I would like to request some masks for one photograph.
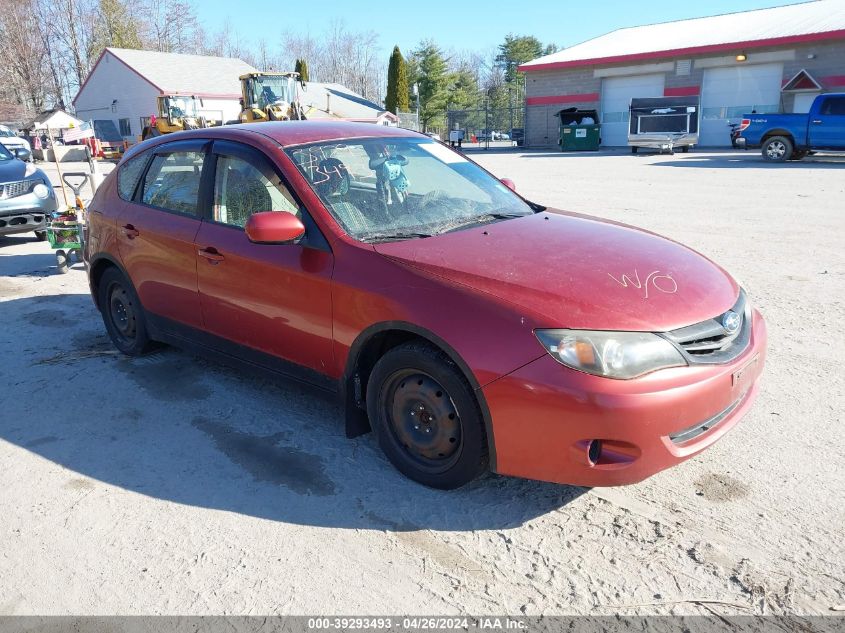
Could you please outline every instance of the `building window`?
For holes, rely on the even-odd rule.
[[[130,121],[128,118],[124,118],[119,120],[119,128],[121,136],[132,136]]]

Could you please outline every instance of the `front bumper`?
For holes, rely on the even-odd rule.
[[[766,326],[760,314],[754,310],[750,342],[745,352],[731,362],[723,365],[699,365],[661,370],[634,380],[614,380],[590,375],[563,367],[548,354],[484,387],[483,392],[490,411],[496,452],[496,472],[503,474],[581,486],[609,486],[635,483],[687,459],[708,447],[730,430],[748,410],[756,396],[765,360]],[[593,440],[602,440],[596,461],[590,459],[590,447]]]
[[[56,210],[56,203],[55,196],[52,192],[47,198],[40,198],[34,194],[28,194],[0,200],[0,235],[4,235],[34,231],[46,230],[46,221],[50,214]]]

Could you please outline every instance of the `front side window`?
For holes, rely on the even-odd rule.
[[[416,138],[387,138],[322,143],[287,149],[289,155],[332,215],[349,235],[363,241],[375,241],[429,236],[480,224],[534,213],[533,208],[501,183],[472,162],[435,141]]]
[[[139,155],[131,158],[119,166],[117,175],[119,196],[124,200],[131,201],[139,180],[143,172],[149,154],[144,152]]]
[[[214,202],[214,221],[234,226],[244,227],[249,216],[254,213],[269,211],[290,213],[299,216],[300,211],[292,196],[269,165],[248,162],[242,158],[220,155],[217,159]]]
[[[192,215],[198,215],[198,199],[204,156],[203,151],[176,151],[171,153],[155,155],[146,175],[142,200],[144,204],[171,211]]]

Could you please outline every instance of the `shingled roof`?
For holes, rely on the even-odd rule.
[[[226,98],[238,98],[240,94],[239,76],[257,70],[241,59],[116,48],[105,48],[91,72],[90,76],[107,55],[111,55],[158,89],[161,94],[179,94]],[[84,83],[79,92],[84,89]]]

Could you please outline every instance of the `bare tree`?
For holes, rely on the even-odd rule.
[[[44,108],[46,96],[45,88],[48,74],[43,47],[43,39],[40,34],[38,22],[31,17],[35,9],[33,0],[0,0],[0,40],[3,40],[1,67],[11,97],[25,108],[28,113],[38,113]]]

